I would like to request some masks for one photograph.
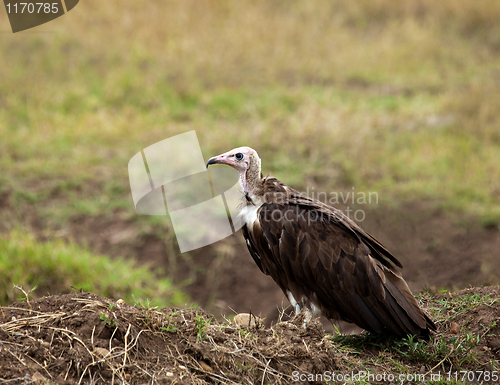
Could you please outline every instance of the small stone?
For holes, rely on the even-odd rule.
[[[166,372],[166,377],[173,377],[174,375],[174,373],[170,372]]]
[[[483,351],[487,351],[490,349],[486,346],[483,346],[482,349]]]
[[[96,347],[94,350],[94,352],[97,356],[104,357],[109,354],[109,350],[100,347]]]
[[[458,323],[454,322],[452,322],[450,328],[450,332],[454,334],[458,334],[459,333],[459,329],[460,327]]]
[[[199,361],[200,366],[207,372],[212,373],[213,373],[213,370],[209,365],[202,361]]]
[[[250,327],[250,328],[259,326],[262,324],[262,320],[258,317],[252,314],[246,313],[241,313],[239,314],[238,314],[234,317],[233,322],[237,327]]]
[[[41,382],[46,381],[45,377],[42,376],[44,375],[41,375],[37,370],[32,376],[32,380],[34,381]]]

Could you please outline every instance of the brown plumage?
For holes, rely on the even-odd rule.
[[[436,330],[434,323],[421,309],[396,267],[402,267],[401,263],[380,243],[339,210],[307,196],[285,185],[275,178],[262,176],[260,159],[254,149],[242,147],[210,159],[206,164],[227,164],[239,171],[239,180],[244,197],[240,214],[243,222],[243,232],[250,254],[262,272],[271,276],[280,287],[298,312],[304,307],[309,312],[306,321],[313,315],[323,315],[330,319],[351,322],[369,331],[379,333],[388,331],[399,336],[413,335],[427,337],[430,330]]]

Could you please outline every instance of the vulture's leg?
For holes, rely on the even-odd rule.
[[[305,314],[304,318],[303,327],[305,330],[307,327],[307,323],[312,319],[313,313],[306,307],[304,312]]]
[[[302,302],[297,302],[294,297],[292,293],[289,291],[286,292],[287,296],[294,309],[297,316],[300,312],[303,306]]]
[[[291,293],[288,290],[287,295],[291,303],[295,310],[295,316],[299,315],[303,310],[304,314],[304,319],[303,326],[304,330],[307,326],[307,323],[312,319],[313,313],[308,308],[304,306],[302,302],[297,302]]]

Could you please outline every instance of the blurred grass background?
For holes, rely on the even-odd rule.
[[[321,191],[349,190],[378,192],[380,208],[415,202],[429,202],[462,218],[473,218],[487,227],[500,224],[500,4],[497,0],[468,1],[464,0],[384,0],[282,1],[276,0],[232,1],[172,0],[164,1],[86,0],[65,16],[32,30],[9,35],[6,12],[0,12],[1,37],[0,42],[0,229],[4,242],[11,242],[13,228],[24,227],[38,236],[30,248],[59,237],[92,247],[92,233],[76,238],[68,229],[89,217],[129,223],[139,234],[160,234],[171,251],[170,261],[179,255],[170,226],[156,218],[140,217],[133,210],[126,167],[129,159],[143,148],[167,137],[195,129],[205,158],[245,144],[257,149],[263,161],[263,170],[300,189],[312,186]],[[0,252],[15,260],[19,255],[4,247]],[[76,245],[72,253],[90,253]]]

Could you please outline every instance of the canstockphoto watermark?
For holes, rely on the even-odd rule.
[[[336,191],[328,192],[316,191],[312,188],[308,188],[302,193],[312,199],[325,203],[327,206],[318,205],[315,209],[304,209],[303,207],[306,202],[303,198],[297,197],[293,194],[289,192],[274,192],[264,194],[263,201],[268,202],[272,202],[281,206],[279,210],[274,210],[274,206],[263,208],[263,220],[267,222],[296,221],[307,222],[307,224],[323,221],[338,222],[344,219],[344,215],[358,222],[364,221],[366,217],[365,211],[361,208],[363,204],[378,204],[378,192],[355,191],[354,186],[350,192]],[[344,204],[348,203],[357,205],[354,209],[347,205],[344,210],[332,209],[330,207],[339,203]]]
[[[340,205],[344,205],[345,207],[343,213],[348,217],[358,222],[364,221],[366,217],[366,213],[361,207],[364,205],[371,205],[378,204],[379,196],[377,192],[373,191],[361,191],[352,186],[351,190],[339,191],[332,191],[328,192],[324,191],[318,191],[313,187],[309,188],[309,185],[302,193],[312,198],[331,206]],[[335,216],[329,218],[335,221]],[[351,205],[356,206],[353,209]]]
[[[357,191],[353,185],[350,190],[344,191],[332,191],[328,192],[322,191],[318,191],[313,187],[308,187],[302,193],[312,198],[327,204],[330,205],[345,204],[343,205],[355,204],[359,205],[364,204],[378,204],[378,192],[373,192]]]
[[[348,206],[345,212],[335,209],[333,211],[329,208],[324,210],[320,208],[314,209],[305,209],[299,205],[289,205],[285,204],[283,208],[276,210],[274,205],[268,206],[263,206],[261,210],[261,221],[270,222],[295,222],[306,223],[310,225],[316,222],[342,222],[346,216],[351,218],[351,215],[358,223],[364,220],[366,216],[364,210],[361,209],[351,210]]]

